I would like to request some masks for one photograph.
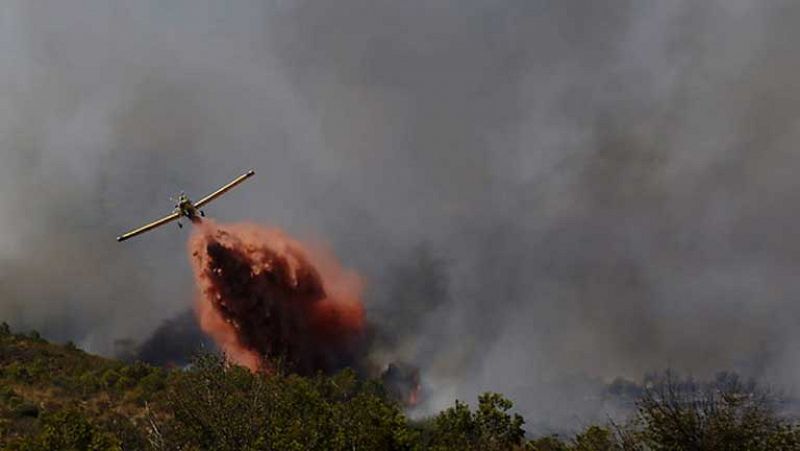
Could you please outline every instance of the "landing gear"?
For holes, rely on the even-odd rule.
[[[179,228],[182,228],[183,227],[182,223],[178,222],[177,224]]]

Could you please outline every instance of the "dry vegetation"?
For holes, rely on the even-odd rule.
[[[223,362],[217,355],[200,355],[189,369],[167,370],[140,363],[129,364],[90,355],[70,345],[62,346],[47,343],[36,334],[12,334],[4,323],[0,328],[0,448],[17,450],[94,449],[333,450],[494,450],[523,449],[547,451],[628,450],[800,450],[800,435],[796,424],[776,414],[770,397],[730,374],[709,383],[698,383],[667,373],[649,383],[642,393],[636,414],[625,424],[593,425],[572,438],[526,437],[523,418],[512,412],[513,403],[497,393],[482,394],[474,410],[460,402],[436,416],[420,421],[410,421],[377,381],[360,381],[351,370],[332,376],[302,377],[282,374],[266,377]]]

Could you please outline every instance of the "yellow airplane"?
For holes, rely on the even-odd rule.
[[[197,220],[198,216],[205,216],[201,208],[210,202],[227,192],[255,174],[255,171],[250,170],[195,203],[194,204],[185,193],[181,192],[177,201],[173,212],[169,215],[117,237],[118,242],[123,241],[183,217],[187,218],[191,221]],[[182,225],[179,221],[177,226],[182,227]]]

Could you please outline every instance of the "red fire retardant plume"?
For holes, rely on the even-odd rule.
[[[196,310],[202,329],[213,338],[232,361],[255,371],[270,371],[269,359],[280,358],[291,371],[305,376],[319,371],[330,372],[355,363],[363,349],[365,330],[364,308],[361,299],[362,283],[358,276],[343,269],[329,253],[308,247],[277,230],[250,224],[218,225],[206,219],[197,224],[189,242],[189,251],[199,291]]]

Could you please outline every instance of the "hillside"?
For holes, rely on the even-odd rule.
[[[81,414],[102,428],[123,437],[144,424],[147,402],[158,398],[165,386],[168,374],[165,370],[140,363],[129,364],[88,354],[70,344],[63,346],[48,343],[35,332],[28,334],[13,334],[4,322],[0,328],[0,444],[7,446],[20,438],[30,436],[40,431],[44,420],[52,419],[53,414]]]
[[[492,450],[525,449],[546,451],[656,449],[734,450],[800,449],[800,435],[796,425],[775,415],[768,400],[731,376],[712,388],[666,374],[664,379],[646,390],[638,402],[638,412],[627,424],[590,426],[582,433],[567,439],[555,437],[526,438],[522,416],[512,413],[513,404],[499,394],[487,393],[479,398],[475,411],[461,401],[432,418],[411,422],[378,381],[361,381],[349,369],[332,376],[301,377],[289,374],[263,375],[227,363],[214,354],[198,356],[189,368],[168,370],[140,363],[130,364],[90,355],[69,344],[62,346],[46,342],[37,333],[15,334],[3,323],[0,327],[0,450],[104,449],[325,450],[423,450]]]

